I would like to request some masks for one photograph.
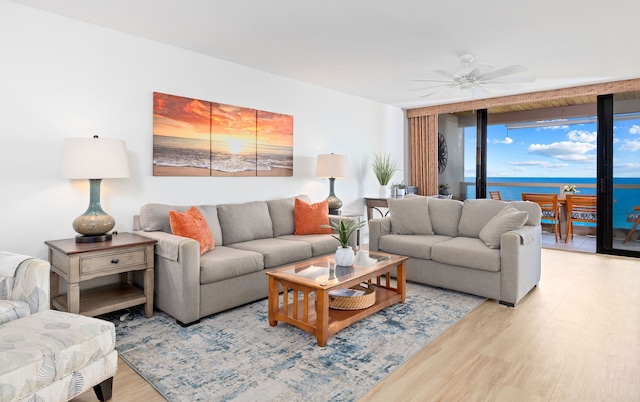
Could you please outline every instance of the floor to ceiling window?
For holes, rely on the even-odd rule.
[[[640,127],[640,93],[636,92],[613,94],[613,115],[611,131],[611,137],[607,139],[610,146],[609,160],[601,161],[608,169],[603,169],[603,173],[609,173],[608,181],[612,189],[610,201],[611,211],[606,222],[607,230],[603,231],[609,237],[603,240],[603,251],[619,254],[631,255],[635,252],[640,253]],[[608,155],[603,155],[604,160]]]

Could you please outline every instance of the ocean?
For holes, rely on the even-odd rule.
[[[487,191],[500,191],[503,200],[521,200],[521,193],[554,193],[561,194],[561,188],[565,185],[575,185],[581,195],[596,195],[596,178],[574,178],[540,177],[529,178],[517,177],[487,177]],[[613,228],[631,228],[632,224],[626,220],[627,213],[633,212],[632,206],[640,206],[640,178],[614,178],[613,207]],[[467,190],[467,198],[475,198],[475,185],[468,185]],[[495,185],[490,183],[519,183],[519,186]],[[469,183],[475,183],[475,178],[466,176],[465,181]],[[615,188],[619,185],[632,185],[636,188]]]

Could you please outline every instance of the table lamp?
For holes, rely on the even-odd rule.
[[[317,156],[316,177],[321,178],[329,178],[330,184],[330,192],[327,198],[329,206],[329,214],[338,215],[340,214],[340,209],[343,204],[341,200],[334,194],[334,182],[336,178],[345,178],[347,170],[347,156],[335,154],[331,153],[332,154],[321,154]]]
[[[112,236],[109,232],[115,225],[115,219],[103,211],[100,201],[100,188],[102,179],[121,178],[129,177],[129,167],[124,140],[101,139],[96,135],[92,138],[70,138],[64,140],[64,145],[62,171],[62,177],[69,179],[88,179],[90,184],[90,201],[89,206],[85,213],[76,218],[73,222],[73,228],[79,235],[75,237],[77,243],[90,243],[111,240]]]

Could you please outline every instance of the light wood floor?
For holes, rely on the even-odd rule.
[[[484,303],[457,323],[363,396],[361,401],[640,401],[640,260],[583,253],[543,249],[542,282],[514,308],[505,307],[492,300]],[[162,397],[122,361],[114,383],[114,401],[163,401]],[[96,401],[94,393],[88,392],[73,401]]]

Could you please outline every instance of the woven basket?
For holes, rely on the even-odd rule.
[[[366,309],[374,304],[376,299],[375,290],[372,286],[364,287],[360,285],[355,285],[349,289],[365,291],[365,295],[355,296],[338,296],[329,294],[329,308],[341,310],[353,310]]]

